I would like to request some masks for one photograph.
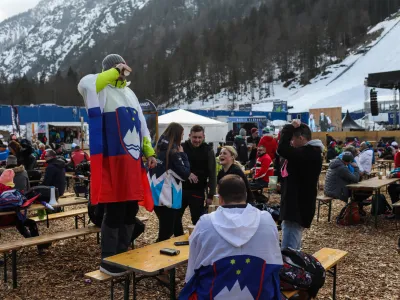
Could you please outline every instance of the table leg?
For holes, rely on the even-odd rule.
[[[328,209],[329,209],[328,214],[328,222],[330,222],[331,218],[332,201],[334,200],[330,200],[329,202]]]
[[[317,218],[317,222],[319,222],[320,210],[321,201],[318,199],[317,198],[318,204]]]
[[[75,228],[78,229],[78,216],[75,216]]]
[[[48,212],[46,211],[45,210],[46,214],[46,223],[48,229],[49,227],[49,221]]]
[[[337,271],[337,265],[336,265],[332,268],[333,270],[333,295],[332,299],[335,300],[336,300],[336,287]]]
[[[175,280],[175,270],[176,272],[175,268],[174,268],[169,271],[170,275],[170,300],[174,300],[176,299]]]
[[[378,216],[377,212],[378,214],[379,206],[379,198],[380,194],[379,190],[377,190],[375,196],[376,194],[375,201],[375,210],[374,214],[375,224],[375,228],[377,229]]]
[[[129,274],[125,276],[124,289],[124,300],[129,300],[129,294],[130,278],[130,274]]]
[[[113,300],[114,300],[114,279],[111,280],[110,295],[110,299]]]
[[[17,255],[16,250],[12,250],[12,275],[13,285],[13,289],[16,289],[17,287]]]

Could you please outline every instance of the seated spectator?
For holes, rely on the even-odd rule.
[[[247,192],[247,203],[254,203],[254,197],[251,191],[251,189],[246,176],[243,171],[240,163],[236,161],[237,153],[235,149],[231,146],[226,146],[221,149],[219,159],[219,163],[223,168],[218,172],[217,179],[217,183],[225,176],[229,174],[233,174],[238,175],[242,178],[245,183]]]
[[[270,128],[267,127],[262,130],[263,135],[259,142],[258,146],[264,146],[266,150],[266,152],[270,157],[274,162],[274,160],[276,155],[277,147],[278,149],[278,145],[277,138],[276,140],[273,136],[273,134]]]
[[[344,145],[343,141],[339,140],[338,140],[336,145],[335,150],[337,154],[338,155],[342,153],[343,151]]]
[[[53,186],[58,188],[59,194],[61,196],[64,194],[66,182],[65,177],[65,162],[62,160],[57,158],[57,155],[54,150],[47,150],[45,158],[46,162],[48,165],[45,172],[43,183],[44,186]]]
[[[249,204],[246,204],[246,185],[238,175],[226,175],[219,183],[219,196],[221,207],[215,212],[201,217],[189,239],[190,243],[190,252],[185,280],[186,284],[181,292],[179,299],[259,299],[270,300],[280,299],[280,287],[279,270],[283,264],[279,243],[279,237],[276,225],[270,214],[259,210]]]
[[[343,152],[342,157],[337,158],[330,163],[326,176],[324,191],[325,195],[332,198],[339,199],[347,203],[349,198],[351,195],[349,190],[347,187],[348,184],[357,183],[360,181],[360,173],[358,165],[354,162],[354,157],[351,152]]]
[[[337,155],[336,148],[336,143],[337,142],[333,141],[328,145],[328,148],[326,158],[326,162],[328,163],[332,160],[336,158],[338,154]]]
[[[27,140],[23,140],[24,142],[22,145],[13,139],[8,145],[11,154],[17,157],[18,165],[24,165],[26,171],[27,170],[28,171],[33,169],[36,164],[36,160],[33,154],[33,149],[29,142]]]
[[[46,153],[46,149],[45,144],[41,143],[39,144],[39,148],[38,152],[40,160],[44,160],[45,155]]]
[[[23,165],[18,166],[16,157],[12,155],[11,155],[7,158],[6,165],[6,169],[11,169],[14,171],[15,175],[13,181],[15,185],[15,188],[24,193],[28,191],[30,188],[30,184],[28,175]]]
[[[388,193],[391,199],[391,203],[393,204],[399,201],[400,191],[400,184],[395,183],[388,185]],[[387,177],[390,178],[400,178],[400,170],[399,168],[395,168]],[[387,214],[386,218],[391,219],[395,217],[395,215],[391,213],[392,214]]]
[[[361,176],[365,174],[370,174],[372,170],[373,154],[374,156],[373,150],[369,149],[369,148],[367,144],[368,143],[362,142],[360,146],[360,151],[359,155],[355,157],[356,162],[359,168],[360,174]]]
[[[5,161],[9,155],[9,150],[7,146],[8,145],[3,144],[3,143],[0,139],[0,162],[3,161]]]
[[[252,170],[254,173],[254,178],[253,176],[254,181],[250,183],[251,188],[252,190],[261,189],[265,187],[268,187],[269,180],[269,176],[273,176],[274,174],[274,166],[272,161],[270,157],[266,152],[266,150],[264,146],[259,146],[257,149],[257,154],[258,158],[257,159],[255,168]]]
[[[71,153],[71,160],[73,163],[75,168],[78,164],[79,164],[85,160],[88,161],[90,161],[90,159],[89,155],[85,152],[77,145]]]

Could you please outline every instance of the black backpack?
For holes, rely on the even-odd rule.
[[[378,201],[376,201],[376,195],[373,195],[372,199],[371,214],[374,215],[375,215],[375,211],[377,210],[377,215],[381,215],[386,213],[389,210],[391,210],[391,206],[388,203],[385,196],[383,194],[379,194]]]
[[[289,291],[294,290],[302,290],[307,292],[310,298],[315,298],[320,288],[324,285],[326,274],[325,270],[318,260],[314,257],[301,251],[288,248],[282,249],[283,266],[280,271],[280,280],[281,290]]]
[[[26,194],[26,197],[29,199],[35,197],[35,196],[40,194],[39,199],[38,197],[37,201],[43,201],[47,203],[51,202],[50,201],[51,189],[49,186],[34,186],[36,187],[32,187]],[[55,188],[55,195],[57,201],[59,198],[59,193],[58,188]]]
[[[38,170],[28,170],[27,173],[28,173],[28,177],[30,181],[33,180],[40,180],[42,176],[42,172]]]

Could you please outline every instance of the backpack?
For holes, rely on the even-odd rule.
[[[300,290],[307,291],[311,300],[311,298],[315,298],[320,288],[324,285],[326,274],[325,269],[318,260],[314,257],[301,251],[288,248],[282,249],[283,266],[279,272],[280,280],[281,290]]]
[[[31,181],[32,180],[40,180],[42,176],[42,172],[38,170],[28,170],[27,172],[29,180]]]
[[[40,202],[44,202],[48,203],[50,202],[51,188],[48,186],[34,186],[36,187],[32,187],[26,194],[26,195],[28,198],[32,198],[38,195],[40,195],[37,200]],[[55,188],[55,195],[57,201],[59,198],[59,193],[58,188]]]
[[[338,216],[336,220],[336,224],[346,226],[350,225],[354,225],[359,224],[363,222],[363,220],[360,215],[359,210],[359,206],[357,202],[350,202],[343,207]]]
[[[386,200],[386,198],[383,194],[379,194],[378,201],[376,201],[376,195],[373,195],[372,199],[371,214],[371,215],[375,215],[375,211],[377,210],[377,215],[381,215],[386,213],[389,210],[391,210],[391,207]]]
[[[20,208],[27,199],[22,193],[15,189],[11,189],[11,190],[4,191],[0,196],[0,211],[4,212],[9,211],[14,211]]]
[[[88,176],[87,177],[90,175],[90,163],[85,160],[83,161],[75,167],[75,174],[78,175]]]

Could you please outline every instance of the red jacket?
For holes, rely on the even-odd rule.
[[[394,168],[400,168],[400,152],[396,152],[396,153],[394,157],[394,164],[395,164]]]
[[[272,161],[275,159],[276,153],[278,146],[278,144],[275,138],[272,138],[274,137],[270,135],[266,135],[262,137],[258,145],[259,146],[263,146],[266,148],[266,152],[272,160]]]
[[[74,165],[75,166],[76,166],[82,162],[85,158],[88,161],[90,161],[90,158],[88,154],[83,151],[84,150],[78,149],[80,150],[76,150],[71,153],[71,159]]]
[[[265,154],[257,158],[255,169],[255,172],[254,179],[261,179],[268,183],[269,181],[269,176],[273,176],[274,174],[274,166],[271,158],[266,152]]]

